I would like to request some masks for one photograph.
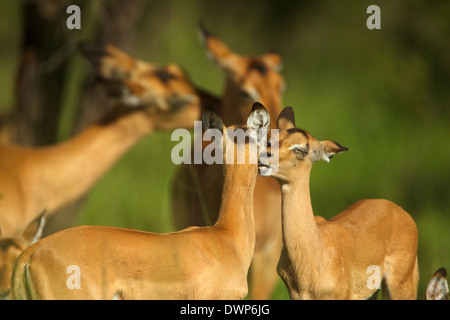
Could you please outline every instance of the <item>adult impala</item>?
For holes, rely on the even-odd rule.
[[[292,299],[366,299],[372,296],[377,289],[369,280],[372,273],[378,271],[379,281],[383,280],[387,291],[382,293],[387,297],[393,299],[416,299],[418,276],[417,249],[418,236],[416,224],[408,213],[390,201],[369,199],[358,201],[328,221],[320,217],[314,217],[309,191],[310,173],[313,163],[320,160],[330,161],[333,155],[349,150],[333,141],[319,141],[305,131],[295,127],[295,116],[292,108],[286,107],[279,116],[277,123],[279,130],[278,135],[272,137],[272,145],[267,154],[260,156],[259,173],[264,176],[273,176],[279,181],[282,194],[282,217],[283,247],[277,269],[287,288]],[[271,156],[278,154],[278,172],[274,170]]]
[[[218,111],[225,125],[236,124],[244,124],[253,103],[257,101],[266,106],[273,125],[281,109],[281,95],[284,85],[284,81],[279,71],[281,67],[282,58],[279,53],[270,52],[259,56],[253,55],[240,55],[230,50],[226,44],[200,25],[200,35],[209,57],[216,62],[226,75],[226,81],[221,106]],[[276,271],[276,266],[281,249],[281,236],[280,219],[281,197],[278,185],[274,179],[263,179],[259,177],[256,184],[254,196],[256,235],[255,251],[249,277],[250,284],[249,295],[250,299],[270,299],[272,293],[278,278]],[[222,166],[204,164],[183,165],[174,178],[172,194],[172,210],[175,224],[179,229],[191,225],[208,225],[214,223],[217,219],[217,214],[221,201],[223,181]]]
[[[0,144],[0,225],[3,237],[18,237],[32,220],[45,209],[49,215],[83,195],[110,169],[121,156],[142,138],[156,130],[172,130],[178,128],[192,128],[195,120],[200,117],[201,109],[195,90],[178,71],[174,72],[175,67],[171,66],[147,72],[146,77],[159,85],[159,89],[147,95],[146,104],[129,105],[129,100],[135,101],[133,92],[128,92],[124,101],[98,121],[73,138],[63,143],[44,147],[28,147],[5,144]],[[105,50],[102,55],[108,58],[117,52]],[[141,68],[138,63],[135,68]]]
[[[13,297],[17,299],[200,299],[242,299],[247,293],[247,273],[252,258],[255,240],[255,235],[252,199],[257,176],[257,164],[232,164],[223,165],[225,180],[218,221],[212,226],[202,227],[190,227],[181,231],[164,234],[159,234],[120,228],[88,226],[76,227],[64,230],[44,238],[30,247],[20,256],[13,275]],[[205,129],[212,128],[220,130],[223,135],[222,141],[224,148],[231,143],[234,150],[234,162],[236,162],[238,143],[228,139],[227,132],[220,119],[210,108],[204,112],[203,123]],[[260,104],[255,104],[248,118],[248,128],[255,131],[267,129],[270,119],[266,110]],[[67,285],[68,276],[67,269],[72,266],[78,267],[80,279],[79,288],[72,288]],[[250,143],[245,142],[245,151],[248,155]],[[224,164],[226,162],[226,152],[224,152]]]

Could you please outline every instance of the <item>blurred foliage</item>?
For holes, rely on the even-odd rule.
[[[129,23],[135,23],[135,33],[128,51],[135,57],[161,64],[174,62],[183,67],[198,86],[220,94],[224,84],[224,75],[214,63],[206,58],[197,35],[197,23],[201,20],[205,26],[237,52],[244,54],[261,54],[273,49],[282,53],[284,58],[283,74],[288,85],[283,104],[295,107],[297,124],[319,139],[332,139],[350,148],[349,152],[336,156],[330,164],[320,163],[314,167],[311,178],[311,194],[315,213],[330,218],[360,198],[386,198],[400,205],[413,216],[419,228],[419,259],[420,279],[418,299],[424,299],[426,283],[434,271],[441,266],[450,268],[450,163],[450,125],[450,2],[444,1],[282,1],[211,1],[151,0],[142,2],[139,18]],[[128,153],[94,188],[82,210],[79,223],[121,226],[159,232],[172,231],[169,196],[172,175],[177,168],[170,162],[170,151],[173,146],[169,133],[159,133],[146,138]],[[21,14],[19,1],[0,2],[0,110],[8,110],[13,103],[13,91]],[[70,106],[75,107],[79,86],[68,83],[67,107],[63,113],[62,132],[70,132]],[[366,25],[366,7],[377,3],[381,9],[381,30],[367,30]],[[76,56],[73,79],[80,79],[88,67]],[[274,298],[283,299],[289,298],[281,283]],[[89,36],[89,30],[73,31],[79,39]],[[82,12],[90,9],[81,6]]]

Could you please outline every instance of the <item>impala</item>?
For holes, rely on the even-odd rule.
[[[75,227],[58,232],[43,239],[26,249],[19,258],[13,275],[12,290],[13,297],[17,299],[228,299],[242,299],[247,293],[247,273],[252,258],[255,240],[255,235],[252,200],[257,174],[257,164],[224,164],[224,188],[218,221],[212,226],[202,227],[192,227],[176,232],[159,234],[121,228],[90,226]],[[266,110],[261,105],[255,104],[248,118],[248,128],[255,131],[267,129],[270,120]],[[232,142],[236,156],[237,144],[229,139],[221,120],[209,107],[203,115],[204,129],[213,128],[222,131],[224,148]],[[79,271],[80,281],[78,287],[67,286],[68,267]],[[245,147],[247,155],[250,143],[246,142]]]
[[[416,299],[418,276],[417,249],[418,236],[416,224],[409,214],[390,201],[377,199],[360,200],[329,220],[314,216],[309,192],[310,174],[313,163],[320,160],[330,161],[333,155],[349,150],[332,140],[319,141],[306,131],[295,127],[295,116],[292,107],[287,107],[280,113],[277,123],[279,131],[277,135],[272,137],[272,145],[266,154],[260,154],[259,175],[276,177],[280,185],[282,196],[282,218],[283,248],[279,260],[277,270],[284,282],[292,299],[365,299],[371,297],[378,288],[368,281],[373,269],[379,271],[379,282],[383,281],[386,290],[382,292],[386,298],[397,299]],[[275,153],[279,156],[278,171],[274,174],[270,157]]]
[[[426,295],[426,300],[449,300],[450,296],[449,295],[449,289],[447,281],[447,272],[445,268],[440,268],[434,273],[427,286]]]
[[[75,200],[87,192],[121,157],[124,153],[145,136],[156,130],[172,130],[178,128],[193,128],[194,121],[200,117],[201,111],[200,103],[194,90],[181,75],[170,72],[175,69],[172,65],[169,69],[159,69],[146,75],[148,79],[159,84],[160,90],[147,95],[146,103],[132,106],[123,101],[101,119],[70,140],[59,144],[42,147],[30,147],[8,144],[0,144],[0,225],[2,229],[2,236],[10,238],[18,237],[29,223],[37,217],[38,213],[46,209],[47,215],[51,215],[57,210]],[[110,55],[119,54],[114,51],[104,51],[105,61],[111,61]],[[129,94],[127,100],[133,100],[133,94]],[[183,88],[176,90],[172,87]]]
[[[273,125],[281,109],[281,94],[285,83],[279,72],[282,59],[278,53],[270,52],[260,56],[252,55],[240,55],[230,50],[226,44],[200,25],[200,36],[208,55],[222,69],[226,76],[226,81],[221,106],[218,111],[225,125],[236,124],[245,124],[249,110],[254,102],[259,102],[266,106]],[[248,296],[252,299],[269,299],[279,278],[276,272],[276,267],[281,248],[281,224],[280,220],[281,196],[277,182],[273,179],[265,179],[258,177],[255,189],[254,200],[256,235],[255,251],[249,275],[250,288]],[[204,163],[199,165],[182,165],[174,178],[172,193],[172,213],[175,225],[180,228],[192,225],[210,225],[217,220],[217,214],[221,201],[223,181],[223,171],[221,165],[208,165]]]
[[[13,238],[3,238],[0,227],[0,299],[4,299],[8,297],[11,287],[11,278],[14,266],[20,254],[28,247],[40,239],[45,222],[45,214],[43,213],[32,221],[30,223],[19,237]]]

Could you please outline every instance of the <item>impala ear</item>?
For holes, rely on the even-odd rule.
[[[22,234],[21,238],[31,245],[32,244],[40,239],[42,235],[43,229],[45,225],[45,209],[40,215],[31,222],[28,225]]]
[[[268,53],[267,53],[262,56],[262,60],[269,66],[274,70],[278,72],[279,71],[282,69],[283,65],[282,66],[282,61],[283,59],[281,54],[277,52],[273,51]]]
[[[447,272],[445,268],[441,268],[435,272],[433,276],[430,280],[427,286],[426,295],[426,300],[445,300],[449,294],[449,290],[447,280]]]
[[[205,48],[207,56],[214,61],[223,69],[228,72],[232,72],[234,70],[233,67],[236,63],[239,57],[230,50],[227,45],[207,30],[200,21],[199,26],[200,39]]]
[[[217,114],[214,108],[211,104],[207,104],[203,112],[202,119],[202,125],[204,130],[211,129],[217,129],[221,131],[223,134],[223,123],[221,119]]]
[[[315,155],[313,161],[324,160],[327,162],[329,162],[335,154],[343,152],[348,151],[348,148],[343,146],[336,142],[330,140],[326,140],[324,141],[320,141],[319,143],[319,147],[314,154]]]
[[[205,47],[207,55],[212,59],[218,63],[219,65],[229,58],[232,53],[226,45],[222,41],[217,38],[203,26],[203,25],[200,21],[199,26],[200,36],[200,40]]]
[[[101,79],[128,79],[136,64],[136,60],[115,46],[108,44],[103,44],[91,42],[83,42],[78,45],[79,49],[91,64],[93,66],[97,76]]]
[[[285,130],[293,128],[295,128],[295,116],[293,108],[289,106],[286,106],[281,112],[277,120],[277,126],[279,130]]]
[[[270,125],[270,116],[268,112],[264,106],[260,102],[255,102],[252,107],[251,112],[247,120],[247,126],[251,133],[256,137],[258,142],[259,142],[263,135],[266,135],[269,129]]]
[[[169,63],[169,64],[165,66],[165,70],[171,74],[172,74],[181,78],[187,78],[185,71],[178,65],[174,63]]]

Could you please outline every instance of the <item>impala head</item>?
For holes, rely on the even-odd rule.
[[[280,53],[270,52],[260,56],[240,55],[231,51],[224,43],[208,31],[200,24],[200,35],[208,56],[214,60],[225,73],[227,78],[226,91],[223,100],[224,108],[229,109],[233,108],[235,110],[230,110],[230,115],[223,121],[233,123],[239,123],[239,118],[242,122],[248,114],[248,111],[254,102],[259,102],[266,106],[271,118],[274,120],[281,110],[281,96],[285,86],[284,80],[279,72],[281,68],[282,58]],[[227,109],[223,113],[225,117]]]
[[[257,149],[259,145],[265,138],[270,125],[270,117],[264,106],[257,102],[255,102],[247,119],[247,125],[234,125],[227,127],[225,127],[221,119],[210,105],[206,107],[202,117],[203,127],[204,130],[213,129],[221,133],[218,135],[214,135],[222,137],[222,142],[225,147],[226,152],[223,153],[223,163],[245,164],[252,163],[250,158],[253,154],[249,150],[253,147],[254,156],[255,158],[253,163],[256,165],[257,159]],[[233,148],[230,148],[230,142],[233,142]],[[241,154],[239,156],[239,152],[245,152],[245,155]],[[245,144],[245,148],[241,148],[239,147]],[[226,157],[233,157],[232,161]],[[234,153],[229,153],[232,149]]]
[[[175,112],[186,107],[194,105],[197,106],[196,119],[200,116],[199,99],[196,90],[189,80],[187,75],[180,67],[175,64],[169,64],[165,66],[160,66],[139,60],[133,58],[117,48],[111,45],[101,45],[89,43],[84,43],[79,47],[83,53],[93,65],[97,78],[105,83],[110,95],[117,97],[122,104],[132,107],[142,107],[153,108],[160,112]]]
[[[11,288],[11,278],[15,264],[20,254],[29,246],[40,239],[45,222],[45,216],[43,212],[41,215],[31,222],[28,225],[20,237],[16,238],[1,238],[1,228],[0,231],[0,299],[4,299],[7,298]]]
[[[445,268],[440,268],[435,272],[433,276],[430,280],[427,287],[426,294],[426,300],[449,300],[450,296],[449,293],[449,289],[447,281],[447,272]]]
[[[320,160],[324,160],[328,163],[334,155],[348,150],[348,148],[342,146],[336,142],[328,140],[320,141],[304,130],[296,128],[295,123],[295,115],[292,107],[285,107],[278,117],[277,124],[279,130],[277,134],[272,134],[271,145],[267,153],[260,154],[258,171],[261,176],[273,176],[281,181],[287,182],[292,181],[302,174],[304,170],[311,170],[312,164]],[[278,159],[278,164],[273,164],[273,159]],[[278,165],[278,171],[273,169]]]

